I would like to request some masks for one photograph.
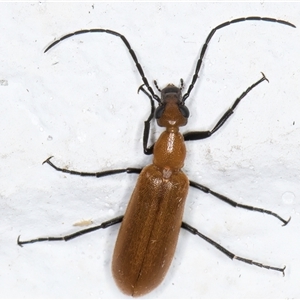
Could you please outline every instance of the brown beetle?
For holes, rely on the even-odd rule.
[[[291,23],[270,18],[250,17],[236,19],[219,25],[212,30],[208,36],[200,54],[192,81],[186,93],[182,96],[183,83],[181,79],[181,88],[170,84],[161,91],[161,97],[157,96],[149,85],[147,80],[135,54],[127,40],[122,34],[106,29],[97,29],[81,30],[64,36],[50,45],[45,52],[61,41],[71,36],[91,32],[107,33],[120,37],[128,49],[134,61],[148,91],[141,86],[140,89],[150,98],[151,110],[149,117],[145,122],[143,141],[144,154],[153,154],[153,164],[142,168],[131,168],[111,170],[95,173],[81,172],[59,168],[50,161],[51,157],[44,161],[56,170],[75,175],[100,177],[122,173],[138,173],[139,177],[127,208],[125,215],[113,219],[96,226],[79,231],[65,237],[55,237],[39,238],[21,242],[18,237],[18,245],[44,241],[66,241],[93,231],[106,228],[115,224],[122,222],[116,243],[112,261],[112,270],[114,279],[121,290],[126,294],[133,296],[139,296],[149,293],[162,282],[172,261],[176,247],[180,229],[182,228],[204,239],[232,259],[236,259],[250,264],[284,273],[285,267],[281,268],[266,265],[244,258],[235,255],[217,243],[202,234],[196,229],[182,221],[183,212],[189,186],[193,187],[210,194],[233,206],[269,214],[279,219],[285,225],[289,222],[271,211],[238,203],[200,184],[189,180],[182,170],[186,154],[185,141],[203,139],[212,135],[225,123],[241,100],[256,86],[267,79],[264,75],[236,99],[231,108],[227,110],[211,131],[196,131],[183,134],[179,133],[179,127],[186,125],[189,115],[185,102],[196,83],[204,55],[209,42],[216,31],[231,24],[246,21],[269,21],[296,27]],[[147,146],[149,137],[150,121],[155,117],[158,125],[166,128],[155,144],[150,147]],[[158,102],[159,106],[155,109],[154,100]]]
[[[135,296],[142,295],[149,292],[159,285],[167,272],[172,261],[174,254],[181,225],[184,208],[189,186],[189,181],[187,177],[181,170],[183,166],[186,153],[183,135],[179,131],[179,126],[183,126],[187,123],[187,119],[179,110],[181,91],[174,86],[169,85],[162,91],[164,104],[163,112],[157,123],[166,128],[155,144],[153,152],[153,164],[144,168],[140,174],[123,219],[113,254],[112,271],[117,284],[124,293]]]

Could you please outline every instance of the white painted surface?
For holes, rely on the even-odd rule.
[[[1,148],[0,201],[0,280],[1,298],[125,298],[115,285],[110,270],[112,253],[119,226],[81,237],[67,243],[41,243],[18,247],[16,243],[18,235],[23,239],[72,233],[79,229],[71,224],[92,219],[95,224],[123,214],[136,180],[136,175],[119,175],[100,179],[72,176],[57,172],[41,162],[53,154],[53,162],[62,167],[90,172],[123,167],[142,167],[152,161],[142,153],[143,123],[149,112],[149,100],[136,92],[142,82],[130,55],[119,38],[104,34],[88,34],[68,39],[45,54],[43,50],[57,37],[83,28],[109,28],[125,35],[135,51],[149,81],[156,79],[162,88],[169,83],[179,84],[180,77],[189,85],[204,39],[212,28],[225,21],[244,16],[258,15],[284,19],[298,25],[297,29],[266,22],[246,22],[227,27],[216,33],[211,42],[196,86],[187,102],[191,115],[189,123],[182,131],[211,129],[236,98],[264,72],[271,83],[262,83],[243,100],[232,117],[220,131],[208,140],[187,143],[188,155],[184,169],[190,178],[242,203],[272,210],[286,218],[292,216],[289,226],[282,227],[279,221],[267,215],[232,208],[211,196],[191,189],[187,202],[184,220],[238,255],[276,266],[287,266],[285,278],[278,273],[232,261],[208,244],[186,232],[181,232],[175,257],[169,272],[162,285],[150,294],[150,298],[300,298],[299,225],[299,145],[300,123],[299,74],[299,51],[300,3],[50,3],[0,3],[1,44],[0,129]],[[162,129],[155,128],[154,141]]]

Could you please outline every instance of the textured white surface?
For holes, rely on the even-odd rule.
[[[1,165],[0,176],[0,289],[2,298],[125,298],[115,285],[110,270],[112,253],[119,226],[90,234],[66,243],[59,242],[25,245],[22,249],[15,244],[19,234],[23,239],[72,233],[79,228],[71,226],[76,222],[92,219],[95,224],[123,214],[136,180],[136,175],[120,175],[99,179],[66,175],[41,164],[49,156],[54,155],[53,162],[60,166],[83,171],[97,171],[114,168],[141,167],[152,161],[142,153],[143,121],[147,118],[149,107],[148,99],[137,92],[141,79],[125,46],[117,37],[104,34],[86,34],[66,40],[44,55],[43,50],[57,37],[83,28],[109,28],[125,35],[136,53],[149,81],[156,79],[162,88],[169,83],[179,84],[180,77],[189,85],[200,49],[209,31],[218,24],[238,17],[256,15],[285,19],[297,25],[297,29],[266,22],[245,22],[222,29],[212,39],[196,86],[187,102],[191,113],[189,123],[182,131],[210,129],[233,102],[246,88],[260,78],[263,71],[271,82],[261,84],[243,100],[227,124],[210,139],[187,143],[188,154],[184,169],[190,178],[242,203],[272,210],[286,218],[292,217],[290,224],[283,228],[277,219],[266,215],[232,208],[211,196],[191,189],[187,201],[184,220],[238,255],[276,266],[287,266],[285,278],[276,272],[264,270],[229,259],[201,239],[182,231],[172,266],[162,285],[150,294],[149,298],[300,298],[299,221],[299,141],[300,137],[299,54],[300,3],[50,3],[0,3],[1,44],[0,93],[1,99],[0,112]],[[155,128],[153,137],[155,141],[161,129]]]

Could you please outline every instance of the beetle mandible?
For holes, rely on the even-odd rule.
[[[268,214],[274,216],[286,225],[290,219],[286,220],[271,211],[238,203],[198,183],[189,180],[182,170],[186,154],[185,141],[202,139],[210,137],[226,122],[242,99],[256,86],[267,79],[263,73],[261,78],[240,95],[217,123],[211,131],[196,131],[183,134],[179,133],[179,127],[186,125],[189,115],[189,111],[185,104],[196,82],[208,44],[216,31],[231,24],[247,21],[267,21],[295,27],[294,25],[286,21],[263,17],[247,17],[232,20],[221,24],[211,30],[202,48],[191,83],[188,88],[186,93],[182,96],[183,84],[182,79],[180,88],[170,84],[160,91],[155,81],[155,85],[161,93],[161,98],[154,93],[135,54],[126,38],[119,33],[108,29],[94,29],[82,30],[66,35],[55,41],[44,51],[46,52],[61,41],[75,35],[87,33],[107,33],[121,38],[134,61],[144,83],[139,89],[147,95],[151,104],[151,111],[149,117],[145,122],[143,137],[143,148],[145,154],[153,154],[153,164],[142,168],[131,168],[111,170],[96,173],[82,172],[59,168],[50,161],[51,157],[44,161],[56,170],[75,175],[100,177],[122,173],[134,173],[139,174],[138,179],[124,216],[120,216],[96,226],[79,231],[65,237],[48,237],[22,241],[18,238],[18,245],[44,241],[66,241],[93,231],[106,228],[118,223],[121,224],[114,251],[112,263],[112,273],[117,284],[124,293],[133,296],[139,296],[149,293],[162,282],[168,270],[174,255],[180,229],[180,227],[202,238],[231,258],[250,264],[284,273],[285,268],[270,266],[235,255],[214,241],[202,234],[195,228],[182,221],[184,206],[190,186],[210,194],[232,206]],[[148,147],[150,123],[154,117],[158,125],[166,128],[154,145]],[[155,109],[155,101],[159,103]]]

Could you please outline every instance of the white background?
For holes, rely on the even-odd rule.
[[[233,261],[204,241],[182,230],[173,262],[163,283],[146,297],[156,298],[300,298],[299,230],[300,226],[299,188],[300,168],[299,156],[300,122],[299,76],[300,3],[48,3],[42,1],[29,3],[0,3],[0,26],[1,30],[0,107],[0,200],[0,296],[26,298],[128,298],[117,289],[111,274],[111,258],[119,225],[87,235],[69,242],[48,242],[17,247],[18,234],[23,239],[72,233],[79,228],[72,225],[78,221],[91,219],[97,224],[123,214],[136,180],[136,175],[123,174],[100,179],[66,175],[41,163],[53,154],[53,162],[62,167],[90,172],[125,167],[143,167],[151,162],[152,157],[144,155],[142,149],[143,123],[149,113],[149,99],[136,91],[142,82],[128,51],[118,37],[105,34],[87,34],[68,39],[44,54],[45,49],[54,39],[83,28],[109,28],[125,35],[134,49],[150,83],[156,79],[162,88],[169,83],[179,84],[181,77],[189,85],[202,45],[211,29],[221,23],[239,17],[257,15],[287,20],[297,25],[298,29],[267,22],[245,22],[229,26],[217,32],[210,43],[197,84],[186,103],[191,111],[189,122],[182,132],[211,129],[239,95],[265,73],[271,83],[263,82],[242,101],[229,121],[210,139],[187,143],[187,157],[184,169],[190,179],[201,183],[222,194],[242,203],[273,210],[285,218],[292,217],[290,224],[283,228],[280,221],[268,215],[233,208],[210,195],[190,188],[183,219],[234,253],[263,263],[281,267],[287,265],[286,275]],[[152,141],[156,139],[162,129],[156,127],[152,132]]]

